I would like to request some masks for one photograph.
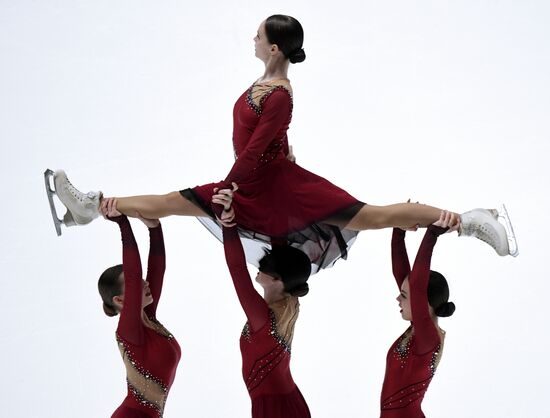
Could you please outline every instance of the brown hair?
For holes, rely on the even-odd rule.
[[[110,316],[110,317],[118,315],[119,311],[117,306],[113,304],[113,297],[120,295],[122,292],[122,284],[120,279],[120,276],[123,271],[123,265],[119,264],[105,270],[100,277],[98,281],[98,289],[103,302],[103,309],[106,315]]]

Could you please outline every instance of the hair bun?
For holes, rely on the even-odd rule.
[[[107,316],[112,317],[118,315],[118,311],[111,306],[110,306],[105,303],[103,303],[103,308],[104,312]]]
[[[441,305],[434,311],[437,316],[440,317],[447,317],[451,316],[454,312],[456,308],[454,303],[452,302],[446,302]]]
[[[308,294],[309,290],[309,287],[307,283],[303,283],[303,284],[297,286],[291,289],[288,293],[289,293],[293,296],[298,297],[302,297]]]
[[[291,63],[299,63],[304,61],[306,57],[305,51],[301,48],[289,54],[288,58]]]

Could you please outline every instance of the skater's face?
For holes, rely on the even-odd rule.
[[[149,287],[149,283],[142,279],[142,309],[149,305],[153,302],[153,298]],[[120,310],[122,309],[124,302],[124,273],[121,274],[119,279],[121,283],[122,293],[119,295],[114,297],[113,300]]]
[[[399,296],[395,299],[399,302],[400,311],[403,319],[409,321],[413,320],[412,319],[409,288],[409,281],[408,276],[403,282],[401,287]]]
[[[253,39],[255,44],[255,56],[261,60],[265,63],[267,63],[268,59],[278,51],[278,47],[270,43],[265,32],[265,21],[260,24],[256,35]]]
[[[280,287],[281,290],[284,290],[284,284],[282,280],[274,275],[272,275],[259,271],[256,277],[256,282],[261,285],[264,289],[271,288],[275,288]]]

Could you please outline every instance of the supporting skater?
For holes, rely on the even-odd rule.
[[[305,251],[314,265],[314,270],[330,266],[340,257],[344,257],[360,230],[396,227],[407,228],[416,225],[425,227],[438,220],[440,209],[431,206],[409,203],[379,206],[365,204],[323,178],[306,170],[290,160],[287,132],[292,117],[293,99],[292,87],[287,77],[290,63],[299,63],[305,59],[302,25],[290,16],[274,15],[262,22],[254,38],[256,55],[265,65],[265,73],[239,97],[234,108],[233,145],[237,158],[224,181],[160,195],[150,195],[117,198],[117,210],[128,216],[135,216],[136,211],[151,219],[172,215],[196,216],[213,220],[207,226],[221,238],[220,224],[214,224],[215,216],[210,204],[214,188],[228,188],[233,181],[240,185],[240,191],[235,195],[234,204],[240,234],[261,245],[270,244],[272,239],[283,240]],[[513,235],[508,235],[493,213],[477,208],[455,224],[450,226],[451,231],[460,229],[462,235],[469,235],[482,239],[494,248],[499,255],[517,255],[517,247]],[[82,194],[68,180],[63,170],[55,173],[55,191],[77,224],[88,223],[97,216],[101,193]]]
[[[438,317],[446,317],[452,315],[456,305],[448,301],[449,291],[447,281],[440,273],[430,270],[432,252],[439,235],[445,232],[453,222],[451,213],[442,210],[439,220],[428,227],[417,254],[412,271],[410,267],[405,242],[405,231],[396,228],[393,232],[392,241],[392,261],[393,271],[400,293],[397,298],[403,319],[412,323],[390,348],[386,362],[386,370],[381,397],[381,418],[424,418],[421,406],[422,401],[442,356],[445,333],[438,325]]]
[[[156,318],[156,312],[162,288],[165,268],[165,251],[162,230],[159,220],[140,218],[149,229],[150,241],[147,276],[144,282],[139,252],[128,218],[116,211],[112,200],[105,200],[103,214],[111,220],[119,225],[122,238],[123,264],[108,268],[101,276],[98,283],[99,292],[103,301],[103,309],[108,316],[120,315],[116,336],[119,348],[126,368],[128,392],[126,398],[113,414],[111,418],[158,418],[162,417],[168,393],[174,379],[177,366],[181,356],[180,346],[174,337]]]
[[[309,258],[300,250],[287,246],[274,246],[261,260],[256,282],[262,286],[264,293],[263,297],[255,290],[247,268],[244,252],[236,227],[230,221],[224,222],[223,233],[226,260],[238,297],[247,319],[240,340],[243,378],[252,401],[252,418],[307,418],[311,416],[307,404],[292,377],[290,370],[291,347],[294,334],[294,329],[299,313],[299,297],[307,294],[309,290],[307,282],[311,269]],[[225,190],[213,196],[213,202],[224,206],[226,211],[231,209],[231,193]]]

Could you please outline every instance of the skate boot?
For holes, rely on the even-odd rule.
[[[83,225],[90,223],[92,220],[99,216],[99,205],[102,194],[101,192],[93,192],[83,193],[78,190],[71,184],[63,170],[59,170],[55,172],[49,169],[44,173],[47,192],[53,219],[56,230],[58,236],[61,235],[61,223],[66,226]],[[68,210],[61,221],[58,217],[53,200],[54,193]],[[53,176],[54,190],[50,186],[50,180]]]
[[[459,236],[472,236],[485,242],[495,249],[498,255],[502,256],[511,255],[516,257],[519,253],[515,236],[513,232],[512,226],[505,208],[503,204],[501,211],[482,209],[474,209],[461,215],[461,224],[459,230]],[[507,228],[497,221],[500,217],[506,222]]]

